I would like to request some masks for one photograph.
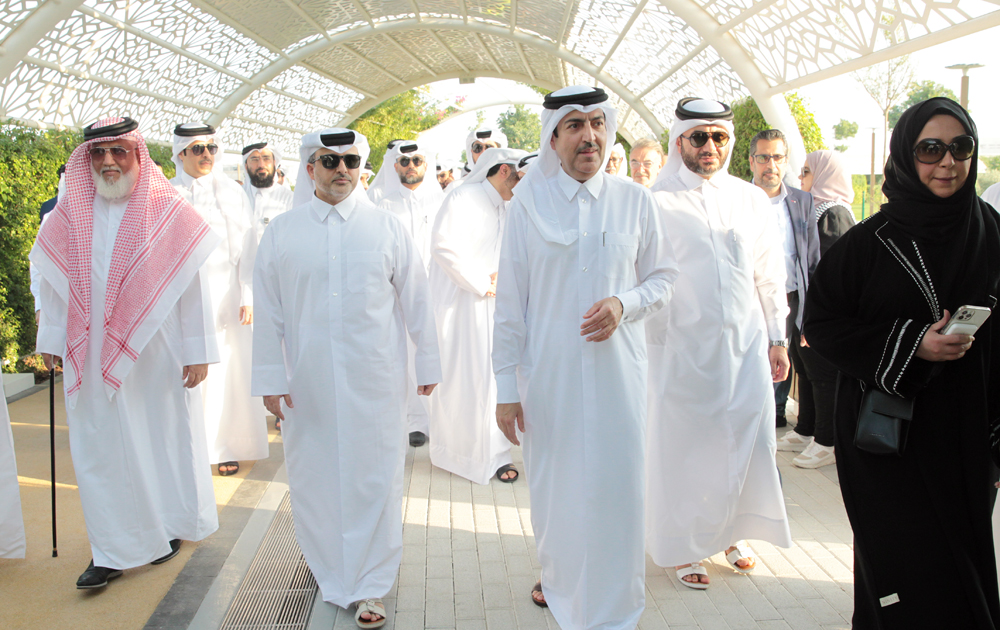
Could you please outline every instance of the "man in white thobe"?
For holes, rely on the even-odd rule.
[[[390,150],[392,171],[389,178],[380,189],[380,198],[372,200],[375,205],[394,214],[400,219],[412,240],[427,271],[430,262],[431,232],[436,217],[444,198],[444,193],[426,174],[435,172],[433,152],[414,141],[400,141]],[[428,398],[417,396],[416,391],[414,356],[416,349],[412,343],[408,343],[408,420],[409,440],[410,446],[419,447],[426,443],[429,430]],[[383,161],[383,168],[388,168],[389,162]]]
[[[631,177],[628,174],[628,162],[626,153],[624,147],[621,143],[616,143],[612,148],[610,156],[605,170],[609,175],[613,175],[631,181]]]
[[[676,567],[678,580],[690,588],[707,589],[709,578],[700,561],[724,549],[733,569],[747,574],[756,563],[743,539],[758,539],[790,547],[790,536],[775,458],[774,399],[771,382],[785,379],[789,364],[785,347],[785,266],[774,213],[766,195],[757,187],[727,174],[733,135],[731,108],[716,101],[687,98],[677,105],[668,160],[652,190],[681,269],[672,302],[646,320],[649,362],[646,532],[647,550],[658,566]]]
[[[508,139],[502,131],[488,126],[471,130],[466,139],[466,163],[462,170],[462,177],[452,182],[444,189],[447,194],[458,187],[471,172],[483,153],[490,148],[500,148],[504,149],[508,147]]]
[[[174,128],[173,159],[177,175],[171,182],[183,198],[194,207],[222,240],[201,270],[209,282],[215,331],[220,349],[220,362],[210,367],[208,375],[200,386],[200,399],[211,464],[217,464],[220,475],[227,476],[239,471],[239,461],[252,461],[268,458],[269,449],[264,407],[250,396],[252,337],[252,268],[257,239],[250,222],[251,212],[250,201],[241,186],[222,172],[221,149],[217,141],[214,128],[200,123],[185,123]]]
[[[5,396],[0,387],[0,559],[19,559],[25,557],[26,545],[12,432]]]
[[[430,417],[433,440],[430,447],[431,463],[479,484],[487,484],[492,476],[509,483],[517,480],[518,472],[512,465],[511,444],[495,423],[496,387],[491,367],[491,356],[497,272],[507,204],[519,180],[517,165],[526,152],[513,149],[487,149],[464,184],[449,195],[437,216],[433,231],[432,258],[429,278],[434,302],[444,379],[432,400]]]
[[[279,184],[277,180],[277,172],[281,165],[281,154],[276,147],[266,142],[258,142],[242,148],[243,189],[249,199],[252,223],[256,233],[256,239],[258,243],[268,223],[277,216],[291,209],[293,194],[290,188]],[[253,263],[251,259],[250,264],[252,270]]]
[[[93,561],[77,582],[77,588],[100,588],[129,568],[168,560],[178,553],[181,539],[199,541],[219,528],[205,435],[199,414],[191,414],[185,388],[196,388],[218,356],[206,275],[198,271],[220,242],[195,209],[181,197],[152,162],[135,120],[111,117],[84,129],[84,142],[74,150],[67,164],[66,191],[40,232],[29,257],[41,273],[41,319],[36,347],[50,368],[54,357],[62,357],[70,445]]]
[[[540,155],[516,189],[509,207],[499,265],[492,360],[498,388],[497,421],[510,441],[518,445],[518,431],[523,432],[525,470],[530,488],[531,516],[542,572],[531,598],[537,605],[548,606],[563,630],[635,628],[644,607],[643,491],[646,376],[644,314],[669,299],[676,269],[649,190],[604,173],[609,145],[617,130],[616,111],[599,88],[571,86],[545,96]]]
[[[369,153],[365,137],[347,129],[329,129],[305,135],[301,144],[295,208],[271,222],[260,244],[254,274],[256,318],[254,329],[253,393],[263,396],[267,409],[283,420],[283,435],[296,537],[326,601],[344,607],[357,604],[356,620],[368,622],[386,617],[380,601],[396,579],[402,555],[402,501],[406,435],[406,335],[416,344],[416,370],[419,393],[429,395],[441,378],[433,314],[423,264],[401,221],[394,215],[371,205],[358,183],[360,167]]]

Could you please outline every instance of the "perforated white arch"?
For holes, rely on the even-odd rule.
[[[501,77],[552,89],[579,82],[601,85],[612,93],[626,137],[658,136],[670,125],[677,98],[695,94],[727,100],[753,95],[769,123],[795,132],[782,92],[1000,23],[1000,0],[419,0],[0,0],[0,115],[42,124],[80,127],[107,113],[128,113],[142,122],[142,131],[153,140],[167,140],[175,122],[196,119],[217,123],[230,147],[267,138],[289,152],[304,132],[322,126],[346,124],[375,104],[410,87],[454,77]]]

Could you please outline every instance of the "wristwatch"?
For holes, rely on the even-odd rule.
[[[783,340],[771,340],[768,347],[780,347],[787,348],[788,344],[787,340],[781,339]]]

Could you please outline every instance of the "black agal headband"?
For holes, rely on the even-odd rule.
[[[694,119],[709,120],[717,120],[732,121],[734,116],[730,107],[726,104],[718,101],[693,97],[687,97],[679,101],[675,111],[675,115],[678,120],[690,120]]]
[[[543,101],[543,108],[551,110],[557,110],[566,105],[575,105],[586,106],[601,103],[608,100],[608,95],[602,88],[594,88],[589,92],[556,96],[552,93],[545,95]]]
[[[355,138],[355,133],[351,131],[327,134],[321,134],[320,140],[324,146],[329,147],[349,145],[354,145],[356,141]]]
[[[133,131],[138,128],[138,122],[128,117],[123,117],[122,122],[95,128],[96,123],[89,126],[84,129],[84,141],[89,141],[97,138],[118,136]]]
[[[207,135],[214,135],[216,132],[215,128],[207,124],[197,127],[189,127],[182,125],[175,126],[174,131],[174,135],[181,137],[193,137]]]
[[[242,155],[246,155],[249,153],[266,148],[268,144],[267,142],[262,142],[253,144],[247,146],[242,149]]]

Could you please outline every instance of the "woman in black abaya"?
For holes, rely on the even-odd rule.
[[[997,452],[996,428],[1000,421],[1000,316],[993,315],[974,336],[940,334],[950,315],[963,305],[995,307],[1000,277],[1000,231],[997,213],[975,195],[978,140],[975,124],[964,109],[950,99],[934,98],[906,110],[893,131],[883,190],[889,201],[875,214],[847,232],[821,260],[809,287],[803,330],[813,348],[839,369],[835,418],[837,465],[845,505],[855,534],[855,629],[937,628],[990,629],[1000,628],[1000,607],[991,523]],[[903,455],[873,455],[853,446],[863,386],[916,400]]]

